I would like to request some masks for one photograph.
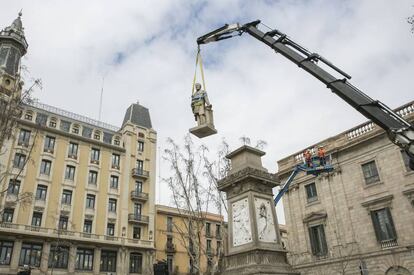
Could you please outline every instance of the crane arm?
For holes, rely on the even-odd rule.
[[[242,25],[237,24],[227,25],[220,28],[198,38],[197,41],[198,45],[230,38],[245,33],[245,32],[262,42],[291,61],[322,82],[337,95],[366,117],[371,120],[386,131],[391,141],[406,151],[410,159],[410,166],[414,171],[414,127],[391,109],[384,104],[377,100],[372,99],[360,90],[346,80],[352,77],[318,54],[309,51],[289,38],[283,33],[278,30],[272,30],[268,32],[263,32],[256,27],[261,22],[259,20]],[[337,78],[318,64],[320,62],[324,64],[344,77],[342,78]]]

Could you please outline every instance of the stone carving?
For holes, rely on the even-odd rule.
[[[233,213],[232,217],[233,227],[233,246],[239,246],[248,243],[252,241],[252,235],[250,221],[249,209],[248,205],[248,201],[247,197],[237,201],[232,204]]]
[[[258,235],[259,241],[266,242],[277,242],[274,219],[273,218],[271,206],[274,205],[269,200],[260,198],[255,198],[255,203],[254,201],[257,223]]]

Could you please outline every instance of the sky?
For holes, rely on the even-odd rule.
[[[323,56],[352,76],[351,83],[373,98],[377,99],[394,108],[413,100],[414,38],[406,19],[414,13],[414,0],[363,0],[258,1],[228,0],[197,1],[159,0],[140,1],[132,0],[117,1],[103,0],[44,0],[40,1],[22,0],[0,0],[0,28],[10,25],[22,8],[22,19],[29,48],[22,63],[29,68],[32,78],[42,78],[43,89],[34,95],[41,102],[93,118],[99,118],[99,99],[104,77],[101,120],[120,127],[127,106],[137,101],[150,109],[153,127],[158,133],[158,148],[161,155],[169,136],[179,144],[195,122],[190,107],[190,96],[195,67],[196,38],[227,23],[246,23],[259,19],[268,26],[278,29],[306,48]],[[277,161],[331,136],[336,135],[367,120],[354,110],[317,80],[248,34],[243,36],[202,46],[207,91],[214,110],[215,123],[218,134],[201,140],[194,138],[196,146],[206,144],[213,153],[219,146],[223,137],[234,150],[241,145],[239,137],[248,136],[254,145],[257,140],[267,141],[263,163],[270,172],[277,172]],[[159,157],[157,174],[161,178],[170,175],[169,166]],[[157,193],[157,203],[167,204],[171,202],[169,195]],[[284,224],[283,209],[279,206],[277,210],[279,221]],[[167,186],[157,179],[157,191]],[[260,25],[261,30],[267,30],[266,26]]]

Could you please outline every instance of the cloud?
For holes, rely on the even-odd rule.
[[[44,90],[36,95],[42,102],[95,118],[98,114],[102,77],[105,76],[103,103],[103,121],[120,126],[126,108],[137,100],[150,109],[154,127],[158,133],[158,146],[163,149],[167,136],[180,141],[194,123],[189,104],[194,67],[197,37],[227,23],[243,23],[259,19],[270,27],[279,29],[310,50],[319,53],[353,76],[352,83],[374,98],[381,100],[393,108],[412,100],[413,44],[414,38],[406,21],[413,1],[332,1],[326,0],[304,1],[244,1],[240,0],[222,1],[132,1],[57,1],[53,0],[38,1],[20,0],[10,2],[0,10],[0,26],[9,25],[16,16],[18,11],[23,8],[23,22],[30,47],[23,62],[30,68],[32,75],[43,79]],[[216,126],[220,134],[199,142],[215,150],[224,136],[234,149],[240,145],[238,138],[243,135],[250,136],[253,140],[262,139],[268,142],[264,164],[271,171],[277,171],[276,161],[330,136],[337,134],[366,120],[312,77],[261,43],[246,34],[241,37],[202,46],[208,93],[214,107]],[[169,173],[167,165],[161,164],[161,177]],[[169,197],[158,197],[161,203],[169,203]],[[278,210],[283,223],[283,214]]]

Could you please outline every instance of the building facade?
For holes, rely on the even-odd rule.
[[[332,173],[316,177],[300,174],[296,178],[283,198],[288,238],[289,262],[302,274],[333,274],[394,275],[399,274],[403,275],[414,274],[414,171],[409,170],[407,156],[401,149],[390,142],[384,131],[372,122],[367,122],[345,132],[322,141],[306,149],[314,150],[319,146],[323,146],[327,151],[330,160],[335,169]],[[295,165],[303,161],[302,151],[278,161],[280,178],[282,182],[286,180]],[[397,109],[398,113],[412,123],[414,119],[414,101]]]
[[[156,248],[156,261],[161,262],[166,261],[170,274],[195,274],[196,270],[189,255],[193,248],[190,243],[188,235],[188,224],[189,219],[184,210],[178,211],[176,208],[162,205],[156,205],[156,232],[155,236]],[[201,274],[208,274],[208,271],[218,264],[218,257],[222,257],[225,247],[226,233],[223,216],[211,213],[204,213],[203,224],[200,244],[202,253],[200,259],[200,270]]]
[[[150,274],[155,253],[155,179],[157,134],[152,127],[149,110],[138,104],[132,104],[127,110],[121,128],[115,127],[89,118],[40,103],[22,104],[22,111],[12,138],[5,141],[1,156],[0,207],[0,274],[15,274],[24,264],[34,268],[31,274],[79,274]],[[0,73],[2,98],[12,95],[3,92],[20,93],[20,89],[9,90],[10,81],[17,81],[20,58],[28,47],[25,41],[20,17],[0,33]]]

